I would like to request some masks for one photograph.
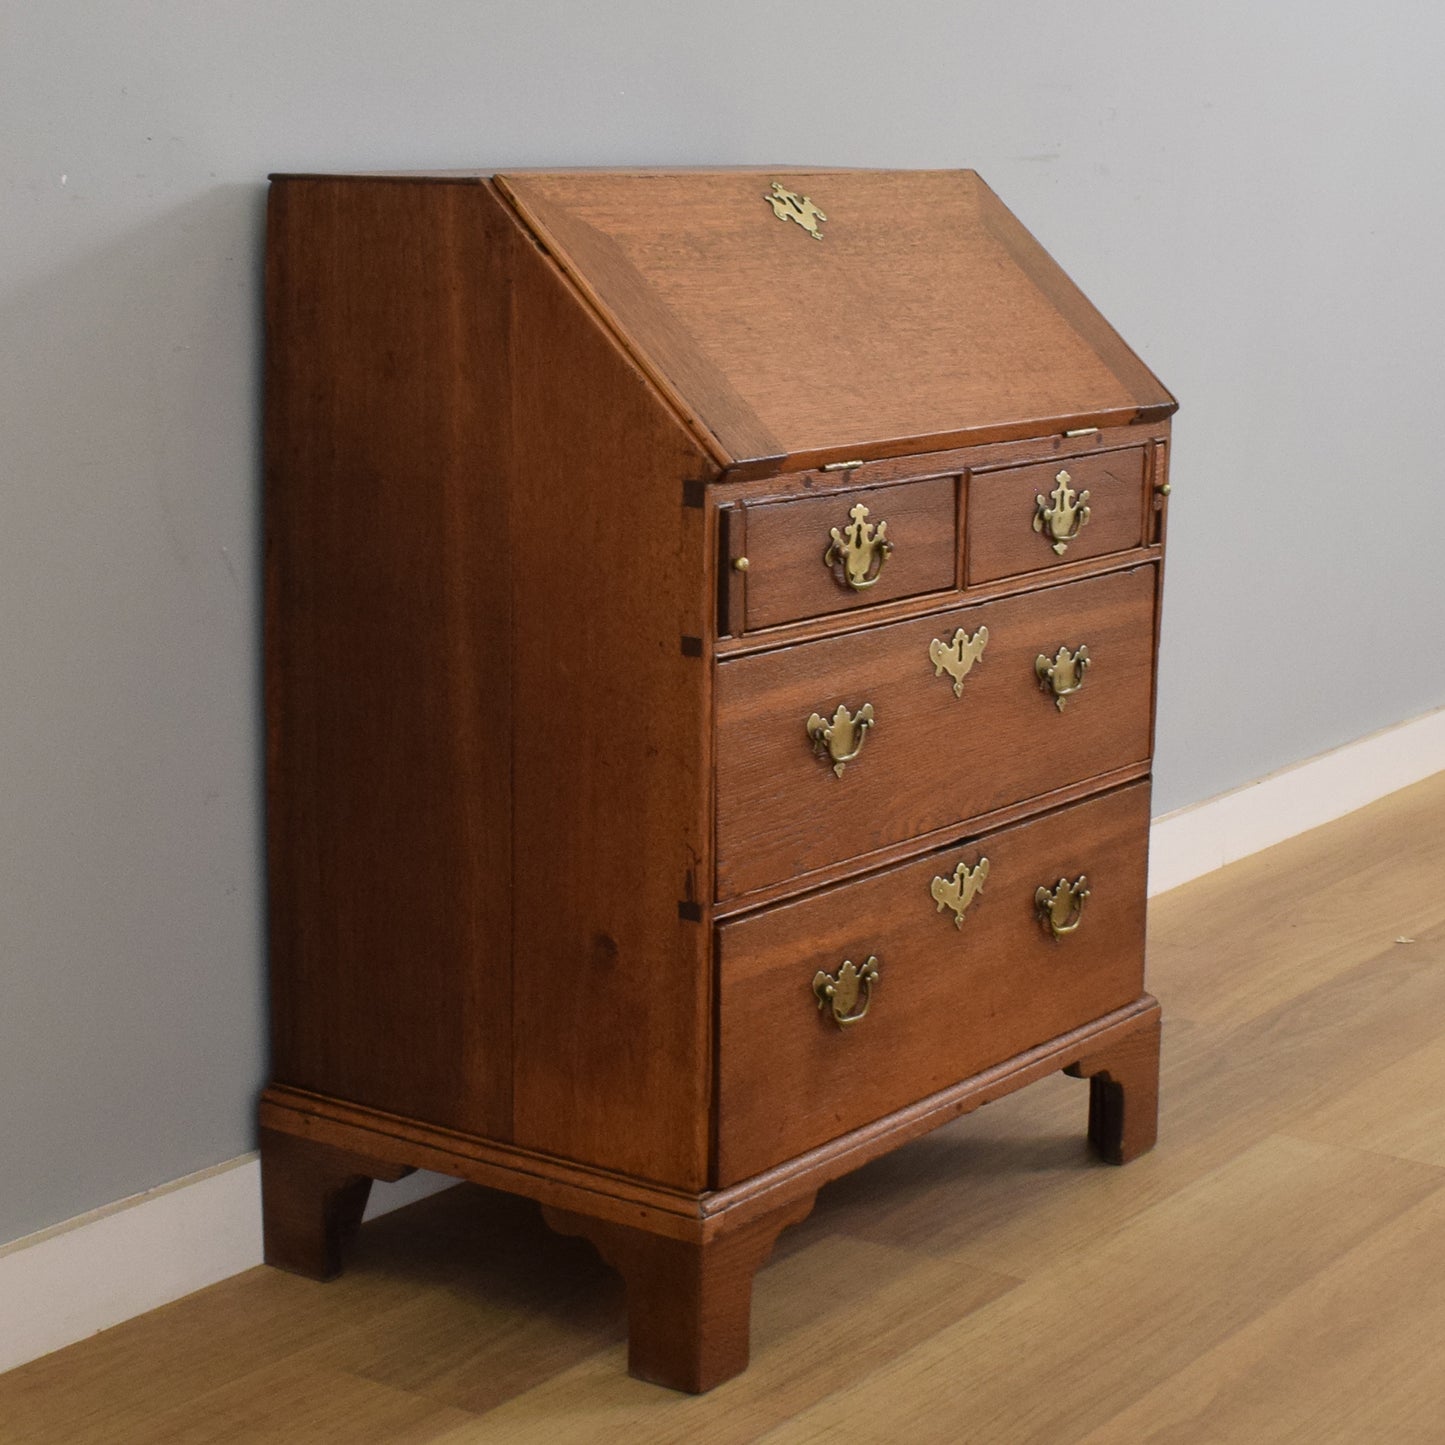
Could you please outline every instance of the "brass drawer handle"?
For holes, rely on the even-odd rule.
[[[1067,470],[1061,470],[1056,477],[1057,487],[1047,498],[1042,494],[1036,494],[1036,512],[1032,523],[1033,531],[1041,534],[1047,529],[1053,552],[1061,556],[1065,553],[1068,543],[1076,539],[1082,528],[1090,519],[1091,512],[1088,504],[1090,493],[1088,489],[1076,493],[1070,486],[1071,479]]]
[[[1035,901],[1041,924],[1057,940],[1077,930],[1081,921],[1084,904],[1091,894],[1086,875],[1081,875],[1071,883],[1063,876],[1052,889],[1042,885],[1036,890]]]
[[[841,1028],[850,1026],[862,1020],[867,1014],[871,1001],[872,987],[879,981],[879,967],[877,957],[870,954],[860,970],[851,960],[845,960],[838,971],[836,978],[821,970],[816,973],[812,985],[820,1010],[830,1009],[833,1020]]]
[[[950,643],[946,644],[940,639],[934,638],[929,645],[929,656],[935,667],[935,676],[942,676],[946,672],[954,678],[953,689],[955,696],[961,698],[964,679],[975,664],[981,659],[989,638],[988,628],[981,625],[971,638],[963,628],[957,629]]]
[[[941,913],[946,907],[955,913],[954,924],[960,930],[963,926],[965,913],[975,897],[981,890],[989,872],[989,860],[985,855],[971,870],[964,860],[959,862],[951,876],[935,876],[930,883],[930,892],[937,905],[936,911]]]
[[[1091,663],[1088,647],[1082,644],[1073,652],[1062,645],[1053,659],[1041,654],[1035,660],[1035,671],[1043,690],[1053,694],[1058,711],[1063,711],[1067,698],[1082,689],[1086,672]]]
[[[824,563],[831,569],[841,564],[846,585],[855,590],[863,590],[875,584],[894,545],[886,536],[887,521],[880,521],[876,527],[867,522],[869,509],[859,502],[848,512],[852,522],[841,529],[835,527],[830,529],[831,541],[824,554]]]
[[[856,714],[850,715],[845,704],[839,704],[830,722],[817,713],[811,714],[806,724],[807,733],[813,742],[815,753],[822,754],[826,752],[831,759],[835,775],[841,778],[846,764],[856,759],[861,752],[868,729],[875,725],[874,711],[871,703],[864,703]]]

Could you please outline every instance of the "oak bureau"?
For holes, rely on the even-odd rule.
[[[1154,680],[1173,399],[975,173],[773,170],[275,177],[270,194],[267,264],[266,669],[272,1060],[260,1114],[267,1259],[318,1278],[335,1273],[372,1181],[427,1168],[536,1198],[554,1228],[587,1237],[626,1279],[632,1372],[684,1390],[704,1390],[746,1367],[752,1277],[784,1227],[806,1215],[822,1182],[1055,1069],[1089,1078],[1089,1138],[1106,1159],[1124,1163],[1154,1142],[1160,1014],[1143,977]]]

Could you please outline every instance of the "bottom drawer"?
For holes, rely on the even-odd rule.
[[[726,1187],[1134,1001],[1143,991],[1149,786],[1141,782],[1015,826],[977,837],[914,862],[719,926],[719,979],[717,1186]],[[1087,896],[1079,903],[1066,888],[1046,919],[1039,892],[1086,875]],[[961,863],[978,885],[960,916],[956,911],[970,891]],[[847,960],[864,977],[845,977]],[[839,1025],[835,1012],[855,1021]]]

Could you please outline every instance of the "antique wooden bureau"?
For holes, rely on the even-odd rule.
[[[1160,1013],[1142,977],[1153,699],[1172,398],[975,174],[776,170],[276,178],[270,193],[267,270],[267,698],[272,1064],[260,1111],[267,1259],[320,1278],[333,1273],[372,1183],[421,1166],[536,1198],[556,1229],[589,1237],[627,1281],[632,1372],[682,1389],[704,1390],[746,1366],[752,1274],[826,1180],[1055,1069],[1089,1078],[1089,1137],[1106,1159],[1126,1161],[1154,1142]]]

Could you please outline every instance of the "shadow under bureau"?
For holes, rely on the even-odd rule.
[[[1089,1078],[1089,1136],[1105,1157],[1123,1163],[1154,1142],[1160,1017],[1143,978],[1150,767],[1171,397],[973,172],[733,171],[274,178],[267,248],[266,669],[272,1062],[260,1113],[267,1260],[312,1276],[334,1274],[372,1182],[424,1167],[536,1198],[556,1229],[590,1238],[627,1281],[632,1372],[681,1389],[705,1390],[746,1366],[752,1274],[826,1180],[1055,1069]]]

